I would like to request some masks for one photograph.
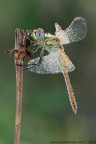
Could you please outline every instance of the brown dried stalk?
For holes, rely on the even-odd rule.
[[[15,124],[15,131],[14,140],[14,144],[20,144],[20,135],[21,125],[21,121],[22,105],[22,95],[23,79],[23,67],[18,65],[23,65],[23,61],[25,56],[26,56],[26,38],[23,30],[21,31],[18,29],[16,29],[15,36],[15,54],[14,56],[15,60],[16,76],[16,109]]]
[[[15,63],[16,75],[16,109],[15,124],[15,129],[14,140],[14,144],[20,144],[20,135],[21,125],[21,121],[22,105],[22,96],[23,80],[23,65],[24,59],[26,56],[26,55],[32,58],[33,57],[32,52],[29,51],[28,48],[30,45],[30,39],[28,37],[30,32],[31,34],[31,31],[26,31],[26,34],[23,30],[21,31],[20,29],[16,29],[15,34],[15,47],[14,49],[5,51],[5,53],[14,54]]]
[[[15,49],[13,50],[14,52],[15,63],[16,75],[16,109],[15,124],[15,129],[14,140],[14,144],[20,144],[20,135],[21,125],[21,121],[22,105],[22,96],[23,80],[23,67],[22,67],[24,59],[26,56],[27,55],[31,57],[32,57],[32,53],[29,51],[28,50],[28,46],[30,45],[30,41],[27,39],[28,31],[26,33],[22,30],[21,32],[19,29],[16,29],[15,34]]]

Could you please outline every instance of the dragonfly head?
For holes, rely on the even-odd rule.
[[[44,34],[44,30],[40,28],[39,28],[35,30],[33,30],[32,35],[31,35],[34,40],[40,40],[40,41],[44,40],[45,35]]]

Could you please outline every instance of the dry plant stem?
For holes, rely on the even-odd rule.
[[[16,109],[15,124],[15,129],[14,140],[14,144],[20,144],[20,135],[21,125],[21,121],[22,105],[22,95],[23,79],[23,67],[21,66],[16,65],[16,64],[23,65],[24,53],[25,50],[26,52],[26,45],[25,47],[26,40],[25,36],[24,31],[20,31],[19,29],[16,29],[15,36],[15,50],[17,50],[17,53],[16,51],[14,58],[15,56],[15,60],[16,74]],[[25,54],[26,56],[26,53]]]
[[[21,124],[21,120],[22,106],[22,93],[23,79],[23,71],[22,67],[18,66],[16,66],[16,109],[15,124],[15,131],[14,140],[14,144],[20,144],[20,136]],[[20,64],[23,64],[23,62],[20,62]],[[18,63],[18,60],[15,62]]]

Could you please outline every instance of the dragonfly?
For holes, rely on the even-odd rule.
[[[77,113],[77,104],[76,100],[72,87],[68,73],[74,71],[75,69],[75,67],[69,58],[66,54],[64,49],[64,45],[81,40],[85,38],[87,30],[87,25],[85,19],[81,17],[76,17],[71,23],[69,26],[69,27],[64,30],[63,30],[59,24],[55,23],[55,28],[56,30],[54,35],[53,35],[49,33],[44,33],[44,30],[40,28],[37,29],[32,31],[31,38],[32,42],[34,42],[34,46],[37,46],[32,50],[35,52],[39,49],[41,49],[40,56],[40,57],[33,59],[29,61],[27,66],[30,71],[33,72],[40,74],[55,74],[62,73],[64,77],[69,97],[69,99],[72,109],[75,114]],[[44,51],[48,51],[49,54],[45,56],[44,55]]]

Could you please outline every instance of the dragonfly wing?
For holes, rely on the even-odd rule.
[[[40,74],[53,74],[62,73],[62,71],[60,67],[58,59],[55,53],[51,53],[45,56],[43,56],[43,60],[42,60],[40,65],[38,66],[34,66],[34,64],[38,63],[40,58],[40,57],[30,60],[28,64],[28,69],[32,72],[34,72]]]
[[[65,51],[63,55],[64,60],[63,61],[65,62],[66,68],[68,72],[71,72],[75,70],[75,67],[69,58],[65,53]]]
[[[64,30],[62,30],[62,28],[58,25],[60,24],[55,23],[56,32],[55,33],[56,37],[57,37],[61,40],[61,44],[63,44],[63,45],[78,41],[84,39],[85,35],[86,37],[87,27],[86,22],[84,18],[80,17],[76,17],[78,18],[75,18],[72,22],[69,27]]]
[[[43,56],[43,60],[42,60],[40,65],[38,66],[34,66],[34,64],[38,63],[40,58],[40,57],[30,60],[28,64],[28,69],[32,72],[34,72],[40,74],[53,74],[62,73],[62,68],[61,70],[60,64],[58,58],[58,56],[59,58],[58,53],[51,53],[45,56]],[[62,60],[63,63],[65,61],[67,71],[70,72],[74,71],[75,67],[72,63],[70,59],[69,59],[65,53],[63,53]]]
[[[65,60],[63,64],[62,61],[61,57],[59,57],[60,64],[62,71],[62,72],[64,76],[65,81],[67,88],[68,93],[69,95],[69,99],[74,113],[76,114],[77,112],[77,105],[76,101],[73,90],[71,85],[70,80],[66,66]]]

